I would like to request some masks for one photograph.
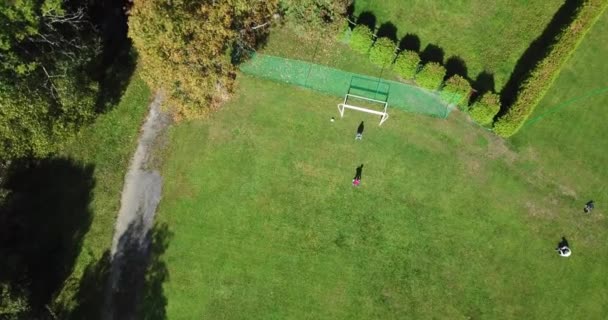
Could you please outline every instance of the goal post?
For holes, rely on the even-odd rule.
[[[389,118],[389,114],[387,113],[388,103],[384,101],[373,99],[347,93],[344,98],[342,103],[338,104],[338,108],[341,118],[344,116],[345,109],[349,109],[367,113],[379,115],[381,116],[379,125],[381,125]],[[352,101],[358,99],[375,104],[379,104],[383,107],[381,111],[376,110],[360,106],[355,105]]]

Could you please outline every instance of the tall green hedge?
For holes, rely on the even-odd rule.
[[[445,83],[440,95],[443,100],[450,104],[456,104],[460,110],[464,111],[468,111],[468,99],[472,90],[471,85],[468,80],[463,77],[459,75],[452,75]]]
[[[375,42],[371,48],[369,54],[370,61],[375,64],[382,67],[390,65],[393,63],[395,56],[396,45],[394,41],[386,37],[379,37]]]
[[[482,125],[488,125],[492,123],[494,117],[500,109],[500,97],[494,93],[488,92],[482,96],[479,100],[472,105],[469,113],[472,119],[478,123]]]
[[[557,37],[557,41],[548,54],[535,68],[523,84],[516,97],[515,101],[506,114],[495,123],[494,130],[497,134],[503,137],[509,137],[516,133],[522,126],[546,93],[557,77],[563,65],[571,55],[580,43],[584,36],[602,14],[608,5],[608,1],[602,0],[588,0],[581,5],[571,25],[563,29]]]
[[[393,69],[398,75],[404,79],[409,80],[414,78],[418,69],[419,64],[421,60],[417,52],[408,50],[401,52],[397,57],[394,63]]]
[[[357,25],[352,31],[350,38],[350,47],[355,51],[363,54],[367,53],[370,48],[372,44],[373,38],[373,34],[371,30],[365,25]]]
[[[432,90],[437,90],[441,84],[446,73],[446,69],[440,64],[436,62],[430,62],[425,65],[422,69],[416,76],[415,80],[418,85],[424,88]]]

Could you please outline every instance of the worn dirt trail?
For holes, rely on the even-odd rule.
[[[157,206],[161,199],[162,179],[159,172],[151,167],[151,160],[152,152],[158,137],[163,133],[169,122],[169,117],[161,111],[162,94],[157,94],[150,105],[148,115],[142,128],[136,151],[131,161],[130,166],[126,175],[121,198],[121,205],[117,219],[111,251],[111,265],[105,292],[105,297],[102,318],[106,320],[117,319],[137,319],[136,307],[141,298],[142,290],[144,285],[145,271],[148,264],[151,240],[151,231]]]

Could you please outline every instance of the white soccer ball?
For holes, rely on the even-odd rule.
[[[332,122],[336,121],[335,120],[333,117],[329,120]]]

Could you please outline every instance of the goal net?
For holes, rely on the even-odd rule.
[[[387,113],[390,84],[384,82],[379,79],[373,79],[355,76],[352,75],[348,91],[346,94],[342,103],[338,104],[338,109],[341,117],[343,117],[346,109],[348,109],[378,115],[380,116],[380,126],[389,118],[389,114]]]
[[[385,101],[377,100],[351,94],[346,94],[342,103],[338,104],[338,109],[341,117],[343,117],[346,109],[349,109],[362,112],[379,115],[380,117],[380,126],[389,118],[389,114],[387,112],[388,103]],[[367,106],[374,105],[381,107],[381,111],[373,109]]]

